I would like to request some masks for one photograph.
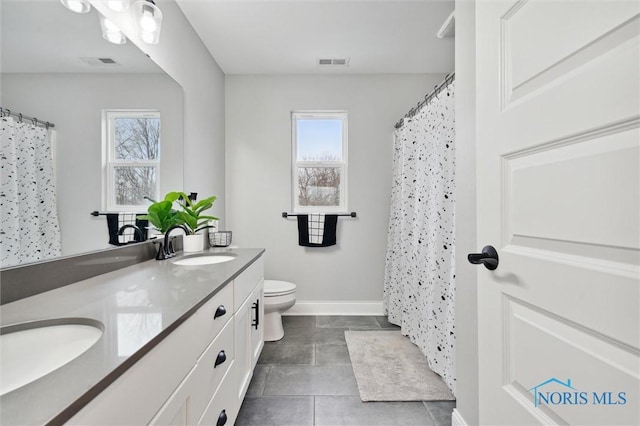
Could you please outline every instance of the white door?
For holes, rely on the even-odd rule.
[[[477,166],[478,242],[496,247],[500,264],[494,272],[478,265],[480,417],[481,424],[570,424],[589,425],[640,424],[640,310],[639,257],[640,249],[639,34],[639,1],[572,1],[524,0],[476,2],[477,93]]]

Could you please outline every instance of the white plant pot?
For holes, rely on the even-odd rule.
[[[194,235],[187,235],[183,236],[183,251],[186,253],[190,253],[203,251],[204,247],[203,234],[196,234]]]

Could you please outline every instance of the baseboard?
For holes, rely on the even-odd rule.
[[[457,409],[454,409],[452,413],[452,423],[451,421],[452,426],[467,426],[467,424],[464,419],[460,413]]]
[[[363,316],[370,315],[383,315],[383,309],[382,302],[336,302],[332,301],[322,302],[312,302],[296,301],[295,305],[282,314],[286,316],[313,315],[359,315]]]

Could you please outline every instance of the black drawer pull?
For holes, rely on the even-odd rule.
[[[217,421],[216,426],[223,426],[226,424],[227,420],[226,410],[222,410],[222,411],[219,416]]]
[[[258,298],[254,304],[253,302],[252,309],[255,309],[255,318],[252,322],[252,326],[257,330],[259,325],[259,304],[260,300]]]
[[[227,358],[224,350],[221,350],[217,356],[214,366],[215,369],[218,365],[219,365],[225,362]]]
[[[224,305],[220,305],[216,310],[216,311],[214,315],[214,319],[215,319],[226,314],[226,307],[225,309]]]

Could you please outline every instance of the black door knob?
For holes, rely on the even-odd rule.
[[[498,267],[499,261],[498,253],[493,246],[488,245],[482,248],[482,253],[472,253],[468,254],[468,261],[473,264],[483,264],[486,268],[490,270],[494,270]]]

